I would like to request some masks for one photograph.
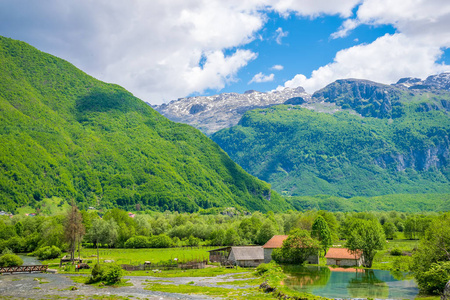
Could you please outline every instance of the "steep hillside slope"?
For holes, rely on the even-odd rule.
[[[297,106],[278,106],[267,109],[247,112],[237,126],[220,131],[212,137],[231,157],[250,173],[272,184],[275,190],[288,195],[306,195],[327,194],[346,197],[355,196],[372,196],[399,193],[450,193],[450,144],[449,140],[450,122],[447,110],[447,105],[450,94],[444,90],[438,93],[427,90],[416,91],[389,86],[362,80],[340,80],[313,94],[311,102],[318,105],[330,103],[339,109],[331,113],[322,113]]]
[[[58,196],[68,200],[75,199],[82,207],[93,206],[110,207],[114,206],[133,207],[138,203],[143,208],[151,208],[165,210],[194,211],[200,208],[232,206],[255,210],[283,210],[289,206],[276,193],[272,193],[268,184],[249,175],[237,165],[214,143],[196,129],[169,121],[146,104],[119,86],[101,82],[85,74],[67,62],[39,51],[24,43],[0,37],[0,209],[14,210],[17,206],[35,203],[45,197]]]

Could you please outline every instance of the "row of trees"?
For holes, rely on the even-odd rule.
[[[214,214],[165,212],[146,211],[137,213],[132,219],[126,211],[116,208],[106,211],[100,218],[98,211],[81,211],[73,207],[66,215],[26,217],[17,215],[11,218],[5,217],[0,218],[0,251],[7,247],[15,252],[30,252],[45,246],[53,246],[69,250],[73,257],[77,246],[84,244],[94,247],[128,247],[132,248],[210,245],[234,245],[263,244],[275,234],[287,234],[294,229],[301,229],[310,232],[311,236],[318,239],[324,254],[331,243],[340,239],[349,239],[359,226],[355,220],[369,220],[381,228],[387,238],[393,238],[400,232],[410,238],[424,237],[427,228],[439,214],[408,214],[395,212],[383,213],[333,213],[325,211],[288,212],[275,214],[271,212],[264,214],[257,212],[246,214],[233,210],[225,210]]]
[[[23,216],[5,217],[0,218],[0,250],[8,248],[15,252],[31,252],[44,246],[56,246],[62,249],[69,249],[73,256],[77,246],[83,243],[98,247],[139,247],[154,246],[156,242],[151,237],[162,236],[160,246],[165,247],[169,246],[224,245],[234,245],[263,244],[275,234],[287,234],[293,229],[301,229],[309,231],[311,235],[319,240],[325,253],[327,246],[340,239],[348,239],[357,226],[354,220],[369,220],[380,225],[387,239],[393,239],[400,231],[408,238],[424,237],[427,228],[439,214],[409,214],[393,212],[385,213],[333,213],[325,211],[288,212],[275,214],[271,212],[264,214],[257,212],[245,214],[234,211],[225,211],[215,214],[164,212],[164,213],[148,211],[137,213],[132,219],[126,211],[116,208],[107,211],[100,218],[98,212],[79,210],[74,207],[66,215],[27,217]],[[139,244],[138,236],[149,239]]]

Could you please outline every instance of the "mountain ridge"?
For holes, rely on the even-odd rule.
[[[221,129],[230,127],[237,124],[244,113],[249,110],[259,108],[265,108],[284,103],[290,100],[294,103],[302,100],[299,99],[310,97],[301,86],[297,88],[286,88],[280,91],[260,92],[252,90],[244,92],[243,94],[233,93],[226,93],[210,96],[202,96],[181,98],[162,105],[153,105],[152,107],[169,119],[173,121],[188,124],[199,129],[204,133],[209,135]]]
[[[226,93],[217,95],[180,98],[161,105],[153,105],[152,107],[172,121],[188,124],[199,129],[206,134],[210,135],[224,128],[228,128],[237,124],[245,112],[253,109],[268,108],[275,105],[287,104],[298,105],[310,109],[331,113],[347,109],[363,116],[390,118],[395,118],[402,115],[401,98],[407,98],[408,93],[418,98],[430,92],[441,96],[450,93],[450,73],[442,73],[437,75],[430,75],[424,80],[416,78],[403,78],[394,84],[383,84],[368,80],[351,78],[337,80],[312,94],[306,93],[302,87],[292,88],[286,88],[282,90],[267,92],[247,91],[243,94],[233,93]],[[422,110],[439,109],[450,110],[450,96],[440,102],[436,102],[431,105],[424,102]],[[356,98],[362,103],[352,103],[346,100],[345,106],[342,98],[344,94],[352,99]]]
[[[272,184],[273,188],[282,194],[294,196],[328,194],[342,197],[367,196],[402,193],[448,193],[450,185],[450,144],[449,140],[450,122],[447,108],[450,98],[450,92],[444,89],[429,88],[412,90],[356,79],[345,79],[334,82],[313,94],[309,102],[295,106],[278,105],[267,109],[247,111],[237,125],[217,132],[212,137],[230,156],[250,173]],[[329,107],[328,111],[321,111],[325,104]],[[446,86],[441,79],[439,86]]]
[[[90,206],[135,208],[138,204],[142,209],[171,210],[191,212],[203,208],[232,206],[248,210],[283,210],[291,207],[276,193],[271,191],[270,185],[249,175],[229,158],[217,145],[199,131],[187,125],[171,122],[120,86],[102,82],[82,72],[66,61],[42,52],[25,43],[0,36],[0,207],[5,210],[14,211],[18,206],[27,205],[37,206],[43,198],[58,197],[68,200],[73,199],[83,208]]]

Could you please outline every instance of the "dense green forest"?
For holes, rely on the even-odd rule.
[[[335,212],[354,212],[377,211],[383,212],[392,211],[412,213],[429,212],[441,212],[450,211],[450,194],[397,194],[367,197],[359,196],[348,198],[327,195],[305,196],[292,196],[287,198],[294,208],[300,211],[309,210],[325,210]]]
[[[390,100],[388,117],[378,116],[383,106],[376,106],[377,100],[373,99],[373,103],[367,102],[365,107],[370,107],[366,114],[373,114],[377,117],[362,116],[350,107],[365,113],[361,103],[352,98],[339,98],[334,114],[320,112],[299,107],[282,105],[266,109],[253,110],[246,113],[237,126],[217,132],[212,137],[230,156],[234,160],[250,173],[265,181],[271,183],[273,188],[284,195],[300,196],[325,194],[349,198],[357,196],[373,196],[393,194],[450,193],[449,143],[450,121],[447,112],[438,108],[423,111],[424,104],[428,103],[425,96],[416,95],[407,102],[406,92],[398,91],[398,102]],[[349,101],[348,109],[338,108],[345,106],[340,101]],[[396,110],[395,119],[391,114]]]
[[[405,237],[411,239],[417,239],[424,236],[431,222],[443,213],[406,213],[393,211],[385,212],[331,212],[323,210],[312,210],[301,212],[291,210],[283,213],[277,213],[269,212],[264,214],[258,211],[250,214],[244,213],[231,209],[220,211],[213,209],[209,211],[202,210],[197,213],[190,213],[142,211],[132,215],[121,209],[115,208],[101,212],[89,210],[81,211],[84,234],[83,243],[88,247],[92,247],[92,228],[98,226],[102,223],[108,224],[106,235],[112,234],[110,239],[100,244],[115,248],[134,248],[167,247],[207,245],[217,246],[226,245],[247,245],[252,244],[263,245],[275,234],[287,234],[295,229],[311,231],[315,220],[320,216],[325,220],[330,230],[332,241],[337,242],[348,234],[348,225],[355,219],[375,220],[385,227],[388,238]],[[30,252],[45,246],[56,246],[62,249],[68,249],[67,240],[64,233],[68,223],[67,212],[54,215],[43,215],[31,216],[17,215],[10,218],[6,216],[0,216],[0,252],[7,248],[16,252]],[[102,215],[101,220],[98,213]]]
[[[163,117],[149,106],[119,86],[101,82],[85,74],[66,61],[42,52],[22,42],[0,37],[0,209],[14,212],[17,207],[27,205],[36,206],[42,199],[54,196],[75,200],[81,208],[93,207],[133,207],[150,208],[155,210],[196,211],[201,208],[234,206],[249,210],[274,211],[284,210],[290,207],[277,193],[271,191],[270,185],[249,175],[229,158],[214,142],[192,127],[172,122]]]

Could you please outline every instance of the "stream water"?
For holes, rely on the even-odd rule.
[[[417,285],[413,279],[407,279],[406,274],[400,273],[393,273],[383,270],[366,270],[350,268],[309,267],[286,267],[284,272],[288,274],[288,278],[284,282],[285,285],[300,292],[305,292],[320,296],[332,298],[352,299],[359,298],[394,299],[414,299],[417,295],[419,291]]]

